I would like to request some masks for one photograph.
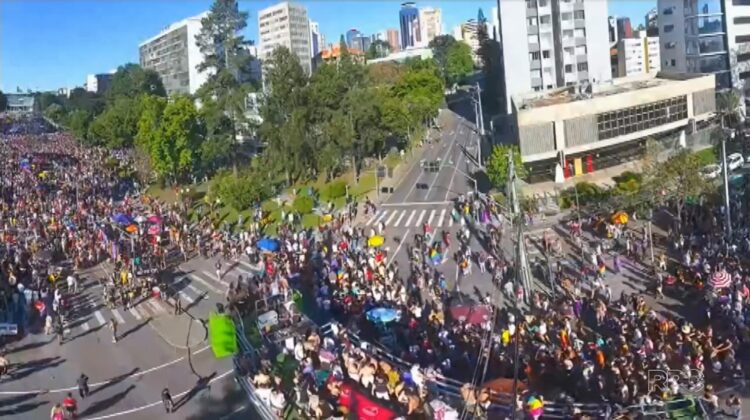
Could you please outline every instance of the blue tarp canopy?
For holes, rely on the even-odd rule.
[[[259,240],[257,244],[258,248],[264,251],[273,252],[277,252],[280,246],[278,240],[271,238],[264,238]]]
[[[389,323],[399,318],[399,314],[397,310],[390,308],[384,308],[380,307],[371,310],[367,312],[367,319],[373,322],[377,322],[385,324]]]

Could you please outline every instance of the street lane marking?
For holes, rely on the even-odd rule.
[[[370,226],[377,218],[379,216],[381,212],[378,212],[374,214],[371,219],[370,219],[366,222],[365,226]]]
[[[385,222],[386,227],[388,225],[389,225],[393,218],[396,216],[397,212],[395,211],[394,210]]]
[[[100,325],[104,325],[106,323],[105,319],[101,313],[101,312],[97,310],[94,313],[95,316]]]
[[[141,321],[142,317],[135,307],[131,307],[130,309],[129,307],[129,311],[137,320]]]
[[[202,291],[201,291],[195,287],[190,284],[187,284],[187,287],[193,292],[198,295],[201,295],[202,293]]]
[[[115,318],[116,318],[117,322],[121,324],[125,324],[125,320],[124,319],[117,309],[112,309],[111,311]]]
[[[213,274],[207,271],[203,270],[202,273],[204,274],[210,279],[218,281],[220,283],[225,286],[229,286],[229,284],[224,280],[217,277],[215,273]]]
[[[408,212],[405,210],[403,211],[402,211],[399,217],[396,221],[393,226],[396,227],[398,227],[401,221],[406,214]]]
[[[416,210],[412,210],[409,217],[406,222],[405,221],[404,227],[409,227],[413,218],[416,213]]]
[[[433,210],[432,209],[428,218],[427,223],[428,225],[432,225],[432,222],[434,218],[436,213],[434,209]]]
[[[218,290],[218,289],[211,285],[206,281],[197,275],[193,274],[192,274],[188,277],[192,280],[193,280],[197,281],[205,286],[209,289],[213,291],[218,294],[222,294],[222,292]]]
[[[422,210],[414,226],[418,228],[421,224],[423,218],[426,213],[426,210]]]
[[[191,304],[194,302],[194,299],[183,291],[181,290],[179,293],[180,297],[187,301],[190,305]]]
[[[388,210],[383,210],[380,215],[376,221],[376,224],[379,224],[384,218],[388,213]]]
[[[451,227],[453,226],[454,222],[454,217],[451,215],[448,220],[448,226]]]
[[[402,238],[394,253],[391,255],[394,257],[390,258],[386,266],[386,269],[389,268],[392,263],[395,259],[396,254],[397,255],[406,239],[409,235],[409,230],[408,228],[402,237]]]
[[[145,370],[136,372],[121,378],[113,378],[100,382],[89,384],[90,388],[100,387],[108,384],[114,380],[121,381],[132,378],[138,378],[144,376],[149,373],[168,367],[181,362],[187,358],[184,356],[179,358]],[[68,392],[78,390],[77,386],[72,387],[53,389],[36,390],[14,391],[0,391],[0,395],[19,395],[42,394],[47,394]],[[204,347],[199,349],[192,354],[194,356],[204,352],[210,348],[210,344]]]
[[[161,400],[138,407],[118,412],[96,417],[88,417],[87,420],[105,420],[110,418],[128,415],[140,411],[154,407],[160,406],[163,404]],[[215,377],[208,382],[209,385],[228,376],[235,371],[231,369]],[[173,400],[179,401],[179,399],[191,392],[195,392],[195,389],[190,389],[172,396]]]
[[[147,303],[154,311],[157,314],[159,314],[167,312],[163,305],[159,304],[158,301],[150,300]]]
[[[443,210],[442,208],[438,221],[438,227],[442,227],[443,225],[444,218],[446,211],[445,207]]]

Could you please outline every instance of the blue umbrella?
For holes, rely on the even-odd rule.
[[[399,318],[399,314],[397,310],[390,308],[386,308],[380,307],[371,310],[367,312],[367,319],[373,322],[379,322],[385,324],[389,323]]]
[[[258,248],[264,251],[271,252],[277,252],[279,249],[279,243],[277,240],[270,238],[264,238],[259,240],[257,244]]]
[[[113,221],[121,225],[128,225],[132,223],[132,221],[130,217],[122,213],[114,213],[112,217]]]

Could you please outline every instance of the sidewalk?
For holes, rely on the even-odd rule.
[[[170,314],[151,319],[148,325],[166,342],[171,346],[177,349],[184,350],[189,347],[194,348],[207,340],[207,329],[200,321],[193,318],[188,314],[184,312],[181,315],[174,315]],[[188,330],[190,334],[188,338]]]

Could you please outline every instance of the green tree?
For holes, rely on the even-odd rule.
[[[157,173],[166,179],[177,181],[183,180],[192,173],[198,162],[203,134],[197,111],[191,98],[183,95],[178,95],[169,102],[164,108],[160,126],[160,134],[156,136],[150,148],[152,165]]]
[[[53,104],[59,104],[63,109],[65,112],[65,104],[60,97],[50,92],[43,92],[35,95],[35,108],[44,112]]]
[[[493,186],[497,188],[504,189],[508,181],[509,161],[509,153],[512,153],[515,172],[520,179],[526,177],[526,170],[523,164],[519,147],[516,145],[498,145],[494,147],[490,156],[486,163],[486,172],[489,179]]]
[[[428,47],[432,50],[433,58],[439,70],[441,75],[447,83],[449,80],[447,70],[448,56],[450,48],[457,42],[453,36],[449,35],[441,35],[434,38],[429,42]]]
[[[108,105],[104,112],[100,114],[94,119],[89,128],[89,134],[87,138],[90,144],[101,145],[114,149],[132,147],[138,128],[138,123],[140,116],[140,104],[139,99],[135,97],[121,96]]]
[[[1,90],[0,92],[0,112],[4,112],[7,108],[7,97]]]
[[[661,180],[657,187],[663,188],[654,195],[662,195],[664,199],[674,203],[677,211],[676,218],[679,227],[686,200],[696,199],[709,190],[710,186],[709,182],[701,176],[702,163],[699,158],[688,150],[683,149],[660,165],[656,177]]]
[[[90,114],[96,115],[102,112],[105,106],[105,102],[104,99],[95,93],[87,91],[82,88],[75,88],[70,93],[69,98],[67,98],[67,103],[64,105],[68,111],[78,110],[82,110]]]
[[[382,58],[388,56],[391,51],[391,47],[389,43],[383,40],[374,40],[370,45],[366,53],[365,58],[369,60],[374,59]]]
[[[44,115],[51,120],[57,123],[62,123],[62,122],[66,115],[65,110],[61,105],[56,103],[51,103],[44,111]]]
[[[159,75],[155,71],[143,69],[138,64],[129,63],[119,67],[113,76],[112,80],[106,94],[107,102],[112,103],[121,97],[135,98],[144,94],[149,94],[164,97],[166,97],[166,91]]]
[[[461,42],[454,42],[448,49],[445,60],[444,77],[447,83],[457,83],[469,75],[474,69],[471,49],[468,44]]]
[[[69,113],[65,121],[65,125],[72,133],[76,138],[82,141],[86,140],[88,133],[89,127],[93,119],[93,114],[87,110],[81,109],[76,109]]]
[[[406,72],[406,67],[398,63],[390,62],[382,62],[368,65],[367,68],[367,81],[369,85],[376,86],[392,86],[398,83]]]
[[[720,93],[717,97],[717,110],[722,122],[725,127],[736,127],[742,120],[744,118],[742,108],[742,95],[737,91],[735,89]]]
[[[310,154],[306,147],[309,128],[307,111],[305,107],[307,95],[307,78],[300,64],[298,57],[285,47],[277,47],[265,63],[265,82],[270,93],[264,96],[261,111],[262,123],[259,128],[260,135],[267,143],[265,158],[268,168],[285,174],[287,182],[291,183],[300,177],[305,171],[304,163]]]

